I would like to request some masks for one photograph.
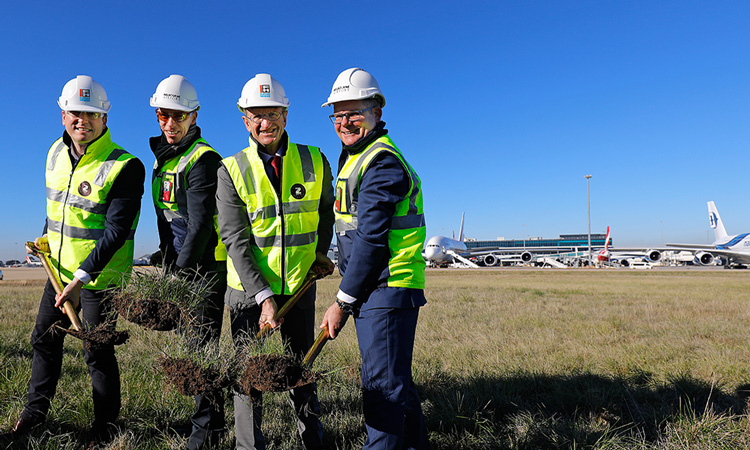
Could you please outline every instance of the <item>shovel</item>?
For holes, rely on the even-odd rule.
[[[297,302],[302,295],[313,285],[315,281],[327,276],[323,274],[317,274],[313,272],[310,272],[305,279],[302,285],[293,296],[289,298],[282,308],[280,308],[276,315],[275,319],[278,320],[284,317],[288,312]],[[265,323],[255,337],[259,339],[270,334],[275,330],[269,323]]]
[[[325,327],[319,334],[311,347],[305,356],[302,362],[302,366],[306,369],[310,369],[314,361],[317,357],[322,349],[324,345],[330,338],[328,327]]]
[[[62,283],[58,276],[52,268],[49,257],[49,252],[43,251],[36,246],[34,242],[26,242],[26,247],[31,250],[33,255],[39,257],[43,267],[56,293],[61,294],[63,290]],[[76,331],[81,332],[83,329],[79,318],[74,307],[70,301],[65,301],[63,305],[66,314],[71,322],[71,327]]]

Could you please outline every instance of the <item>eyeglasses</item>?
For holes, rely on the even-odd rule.
[[[364,113],[374,108],[376,106],[374,105],[362,110],[361,110],[344,113],[338,113],[330,115],[329,118],[333,124],[340,124],[343,120],[346,117],[349,122],[358,122],[364,120]]]
[[[65,111],[69,116],[74,117],[79,119],[84,117],[91,120],[98,119],[104,116],[105,114],[100,112],[80,111]]]
[[[272,122],[279,120],[281,117],[283,112],[275,111],[254,115],[248,111],[244,114],[246,118],[254,123],[258,124],[265,118],[267,121]]]
[[[166,122],[171,118],[176,122],[184,122],[193,112],[176,111],[172,112],[166,112],[156,109],[156,114],[159,121]]]

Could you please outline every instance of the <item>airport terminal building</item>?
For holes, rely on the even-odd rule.
[[[562,250],[570,248],[577,248],[584,249],[588,247],[588,234],[573,234],[569,235],[560,235],[558,239],[531,238],[524,240],[465,240],[464,243],[468,249],[506,247],[510,248],[529,247],[549,247],[550,249],[559,248]],[[591,246],[600,248],[605,246],[606,234],[591,234]],[[613,243],[610,239],[610,247]]]

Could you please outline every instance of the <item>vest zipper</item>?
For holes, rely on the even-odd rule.
[[[68,183],[63,204],[63,210],[62,219],[60,227],[60,234],[61,238],[59,250],[58,249],[57,264],[58,277],[61,281],[63,278],[61,272],[61,260],[62,250],[64,242],[64,228],[66,219],[66,215],[68,203],[74,172],[81,160],[85,155],[85,154],[76,161],[71,161],[71,169]],[[71,159],[70,153],[66,156]]]
[[[280,295],[284,295],[286,282],[286,272],[285,249],[285,235],[286,235],[284,215],[284,208],[282,199],[284,170],[283,169],[283,158],[281,158],[281,167],[279,179],[279,190],[277,193],[277,199],[279,203],[279,211],[281,223],[281,290]]]

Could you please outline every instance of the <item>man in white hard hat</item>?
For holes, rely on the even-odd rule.
[[[291,143],[285,130],[289,101],[281,84],[267,74],[258,74],[245,84],[237,106],[243,113],[243,122],[250,133],[249,146],[240,152],[223,160],[219,172],[217,195],[220,234],[228,252],[228,285],[226,301],[230,308],[233,339],[237,345],[245,334],[254,336],[262,325],[281,326],[280,331],[295,357],[301,358],[313,344],[315,329],[315,285],[308,289],[282,320],[276,321],[276,313],[299,288],[310,270],[331,273],[334,266],[326,256],[333,234],[333,199],[332,176],[329,163],[318,147]],[[323,430],[319,417],[321,412],[314,383],[290,390],[290,398],[297,416],[298,428],[303,447],[309,450],[323,448]],[[265,442],[261,430],[262,406],[259,391],[251,395],[235,394],[235,426],[238,450],[265,449]]]
[[[50,329],[58,320],[67,326],[71,323],[60,308],[66,300],[81,307],[83,329],[92,329],[103,322],[112,309],[106,290],[119,285],[132,268],[135,231],[139,214],[145,174],[144,166],[138,159],[121,148],[111,140],[107,120],[110,103],[103,87],[89,76],[80,75],[65,84],[58,102],[62,112],[63,136],[52,144],[48,152],[45,167],[47,202],[47,215],[44,236],[36,241],[38,247],[49,247],[51,265],[65,286],[61,294],[56,294],[50,281],[46,283],[31,339],[33,350],[32,371],[26,405],[18,421],[4,437],[17,440],[46,419],[59,379],[62,365],[64,333],[54,333]],[[94,448],[99,442],[110,438],[121,404],[119,370],[113,345],[85,345],[85,358],[92,379],[94,419],[89,436],[89,447]]]
[[[426,303],[424,292],[425,262],[421,255],[426,233],[420,179],[391,139],[381,118],[385,99],[375,78],[361,68],[350,68],[338,75],[325,106],[333,105],[333,113],[330,118],[343,145],[336,180],[335,225],[339,254],[339,268],[342,278],[336,300],[326,311],[321,328],[327,328],[331,339],[335,338],[344,326],[349,315],[354,315],[362,363],[363,408],[367,434],[364,449],[424,449],[429,447],[422,409],[412,377],[412,355],[419,308]]]
[[[194,86],[182,75],[171,75],[160,82],[149,103],[155,108],[161,135],[150,138],[149,142],[156,159],[152,179],[152,197],[156,211],[162,261],[164,268],[183,277],[205,280],[210,286],[203,301],[198,305],[191,339],[195,345],[215,344],[221,333],[226,285],[226,252],[218,237],[215,224],[217,171],[222,157],[201,137],[201,130],[196,124],[200,106]],[[223,396],[219,391],[214,398],[204,395],[195,395],[196,411],[191,418],[192,428],[187,448],[193,450],[218,444],[225,427]]]

